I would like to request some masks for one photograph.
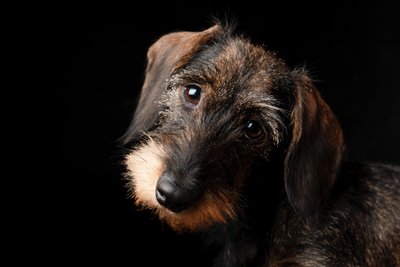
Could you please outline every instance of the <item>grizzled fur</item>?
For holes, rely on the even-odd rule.
[[[272,53],[223,27],[217,25],[202,32],[178,32],[163,36],[149,48],[145,81],[133,121],[123,139],[125,143],[133,143],[134,147],[126,157],[127,175],[132,193],[137,205],[150,209],[176,231],[193,231],[203,233],[207,244],[220,249],[214,262],[215,266],[400,266],[400,168],[396,166],[343,162],[344,143],[339,123],[304,71],[290,69]],[[196,100],[187,95],[190,88],[198,93]]]

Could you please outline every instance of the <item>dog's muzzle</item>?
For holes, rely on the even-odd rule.
[[[163,206],[171,211],[176,212],[180,212],[188,208],[198,199],[200,194],[199,190],[187,189],[182,187],[177,184],[175,175],[169,172],[164,172],[166,173],[162,174],[157,183],[156,190],[156,198],[159,203]]]

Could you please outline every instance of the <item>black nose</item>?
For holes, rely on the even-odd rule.
[[[178,186],[175,178],[172,174],[168,173],[164,173],[159,179],[157,183],[156,190],[156,198],[159,203],[168,209],[174,212],[180,212],[186,209],[197,199],[198,195],[197,190],[189,190],[185,189],[181,186]]]

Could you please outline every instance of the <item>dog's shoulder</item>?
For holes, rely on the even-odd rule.
[[[377,163],[369,163],[349,162],[344,163],[331,199],[326,208],[321,218],[321,222],[315,230],[315,236],[320,242],[315,243],[324,244],[320,247],[322,251],[326,251],[326,258],[330,261],[344,263],[350,263],[350,266],[398,266],[400,262],[400,166]]]
[[[368,164],[364,164],[365,168],[368,170],[369,174],[367,181],[368,187],[369,185],[373,191],[374,187],[377,192],[383,192],[382,191],[389,193],[394,193],[394,197],[400,197],[399,191],[400,185],[400,166],[396,165],[385,164],[375,163],[370,163]]]
[[[271,266],[275,266],[276,262],[281,262],[306,266],[398,266],[400,262],[400,166],[371,163],[357,163],[353,162],[344,164],[339,176],[335,189],[330,200],[322,212],[318,223],[314,225],[304,225],[301,220],[291,209],[288,203],[284,204],[278,213],[275,231],[271,247]]]
[[[400,200],[400,166],[378,163],[346,162],[348,163],[344,163],[335,186],[331,202],[334,206],[344,204],[347,206],[353,203],[361,207],[369,209],[365,212],[369,213],[373,210],[382,210],[394,205],[394,208],[400,208],[397,204]],[[352,210],[358,210],[354,206]]]

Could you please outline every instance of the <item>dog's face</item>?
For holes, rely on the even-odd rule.
[[[205,31],[197,33],[182,32],[165,35],[149,49],[146,78],[135,117],[127,136],[128,140],[137,139],[138,143],[126,159],[129,177],[137,204],[154,210],[164,220],[176,230],[196,230],[233,219],[245,201],[241,196],[242,188],[251,175],[254,163],[262,159],[268,160],[269,155],[280,146],[285,139],[293,139],[287,150],[285,183],[289,198],[297,202],[301,197],[294,190],[292,183],[297,183],[292,164],[298,164],[298,154],[307,152],[297,152],[299,144],[303,142],[312,143],[312,139],[303,141],[307,126],[314,135],[313,126],[308,126],[318,117],[318,132],[336,120],[331,115],[319,117],[317,109],[328,111],[326,106],[313,91],[299,95],[299,86],[310,87],[308,79],[287,69],[284,63],[261,47],[256,46],[241,38],[231,36],[218,25]],[[331,156],[323,155],[329,169],[336,168],[341,148],[331,147],[331,142],[340,142],[341,134],[335,128],[327,133],[328,137],[314,136],[323,148],[327,147]],[[318,192],[331,185],[334,178],[331,174],[318,184]],[[310,112],[306,112],[303,103],[305,98],[312,98]],[[316,207],[300,206],[298,211],[305,214]],[[303,167],[309,171],[309,164]],[[328,185],[320,185],[326,180]]]

